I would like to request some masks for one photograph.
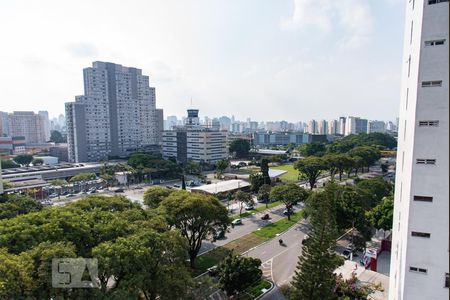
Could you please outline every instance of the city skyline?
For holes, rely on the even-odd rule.
[[[235,114],[237,118],[265,119],[294,121],[315,118],[328,118],[338,115],[360,115],[370,119],[392,120],[397,117],[401,66],[401,46],[403,8],[400,1],[388,0],[372,3],[368,1],[343,1],[339,6],[325,1],[317,1],[312,5],[306,1],[285,0],[262,5],[256,2],[242,3],[235,1],[224,3],[197,1],[189,5],[171,2],[163,4],[138,2],[129,9],[119,29],[114,23],[115,17],[122,13],[117,2],[83,3],[61,7],[57,2],[48,1],[39,3],[11,2],[1,3],[1,27],[15,27],[17,35],[5,34],[5,47],[1,61],[10,72],[0,75],[4,86],[4,97],[10,100],[0,106],[1,111],[48,109],[50,116],[56,116],[64,111],[64,103],[83,91],[80,69],[98,60],[139,67],[148,75],[156,88],[161,107],[167,115],[182,115],[193,98],[193,106],[200,108],[207,115]],[[35,26],[24,28],[19,21],[25,18]],[[25,90],[17,85],[25,78],[29,87]],[[255,4],[262,9],[261,14],[253,14]],[[91,21],[77,22],[80,15]],[[55,22],[59,24],[58,28],[48,27]],[[141,36],[151,36],[148,42]],[[325,83],[328,89],[320,88]],[[106,14],[95,14],[103,10]]]

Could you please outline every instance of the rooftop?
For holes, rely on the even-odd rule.
[[[233,180],[222,181],[215,183],[192,188],[191,191],[204,192],[210,194],[215,194],[223,192],[231,191],[250,186],[250,183],[246,181],[237,179],[233,179]]]

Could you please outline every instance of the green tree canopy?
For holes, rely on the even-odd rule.
[[[262,201],[266,203],[266,207],[270,199],[271,186],[267,184],[265,184],[261,186],[258,191],[257,198],[260,200],[264,200]]]
[[[245,158],[248,156],[250,149],[250,144],[248,140],[242,139],[236,139],[230,143],[229,150],[230,153],[236,153],[236,157],[239,158]]]
[[[1,159],[1,167],[2,169],[15,168],[20,167],[20,165],[15,163],[13,160],[9,160],[9,159],[7,160]]]
[[[263,158],[261,161],[261,172],[263,179],[264,184],[271,184],[271,181],[269,173],[269,168],[268,163],[269,165],[269,160]]]
[[[241,215],[242,214],[242,210],[245,204],[246,205],[252,205],[254,204],[253,200],[252,195],[243,191],[239,190],[236,193],[235,191],[234,197],[239,203],[239,209],[240,207],[239,215]]]
[[[80,173],[70,178],[69,182],[87,181],[96,179],[96,174],[94,173]]]
[[[251,184],[251,190],[253,193],[257,193],[259,189],[263,184],[264,186],[264,179],[262,174],[260,173],[254,173],[249,175],[249,179]]]
[[[0,195],[0,220],[3,219],[12,218],[19,215],[26,214],[30,212],[40,211],[42,208],[42,204],[33,199],[28,196],[26,196],[14,193],[15,194],[4,194]]]
[[[44,160],[40,158],[37,158],[33,159],[31,163],[32,163],[33,166],[37,166],[42,165],[44,164]]]
[[[226,291],[227,295],[231,296],[244,290],[260,280],[262,277],[262,271],[260,270],[261,260],[256,258],[239,256],[232,253],[225,257],[218,267],[220,287]]]
[[[305,144],[301,144],[299,147],[299,151],[301,155],[306,157],[309,156],[322,156],[325,154],[326,148],[325,143],[319,142],[313,142],[311,143]]]
[[[56,144],[60,143],[64,143],[67,142],[65,138],[62,136],[61,132],[60,132],[56,130],[53,130],[51,131],[50,142],[54,142]]]
[[[29,154],[20,154],[13,158],[13,161],[22,166],[29,166],[29,165],[33,160],[33,156]]]
[[[393,217],[394,201],[392,196],[388,196],[383,198],[381,202],[370,211],[367,212],[366,216],[370,221],[373,227],[377,229],[390,230],[392,229],[393,221]]]
[[[306,190],[299,186],[295,184],[291,183],[286,185],[280,185],[273,187],[270,193],[270,198],[274,201],[281,201],[284,203],[287,210],[291,212],[292,205],[298,202],[304,202],[308,198],[309,194]],[[289,212],[288,217],[290,221],[290,214]]]
[[[308,179],[310,186],[311,191],[316,183],[318,178],[322,171],[326,169],[327,165],[324,159],[320,157],[310,156],[303,159],[299,160],[294,164],[294,168],[296,169]]]
[[[190,193],[186,191],[176,191],[168,196],[161,202],[161,206],[165,209],[167,216],[167,222],[172,226],[179,229],[182,236],[188,241],[188,252],[191,265],[193,268],[195,259],[199,253],[203,240],[210,237],[214,239],[222,232],[226,231],[229,224],[227,209],[222,205],[218,199],[214,197],[196,193]]]
[[[216,162],[215,166],[219,174],[222,174],[225,169],[228,168],[229,164],[230,164],[228,160],[220,160]]]
[[[152,186],[145,191],[144,196],[144,204],[151,208],[155,208],[158,207],[162,200],[163,200],[167,197],[174,192],[174,190],[159,186]]]

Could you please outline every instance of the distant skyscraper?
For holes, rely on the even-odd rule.
[[[164,130],[164,118],[163,109],[156,109],[156,122],[157,130],[156,128],[157,136],[157,144],[161,144],[162,142],[162,134]]]
[[[50,124],[48,111],[39,111],[38,114],[39,115],[41,116],[41,121],[43,124],[43,129],[45,136],[45,141],[49,141],[50,139]]]
[[[24,136],[27,144],[40,144],[46,142],[46,136],[43,117],[31,111],[15,111],[11,114],[9,114],[9,127],[11,136]]]
[[[389,300],[449,299],[449,112],[449,0],[413,0],[406,2],[404,45],[402,62],[403,66],[397,153],[395,185],[395,194],[393,218],[389,291]]]
[[[149,86],[149,77],[142,75],[142,70],[116,64],[97,61],[90,67],[83,70],[85,95],[75,97],[75,102],[66,103],[66,116],[67,120],[69,161],[77,162],[106,160],[110,157],[117,157],[126,156],[147,145],[155,145],[157,141],[157,123],[155,103],[155,89]]]
[[[372,133],[376,132],[385,133],[386,131],[386,123],[383,121],[369,120],[371,121],[368,121],[367,133]]]
[[[328,134],[328,122],[325,120],[321,120],[318,125],[318,133],[323,135],[324,134]]]
[[[346,118],[345,127],[346,125],[345,135],[356,134],[363,133],[367,133],[368,120],[366,119],[362,119],[358,117],[354,117],[350,116]]]
[[[339,134],[339,124],[337,120],[330,120],[328,123],[328,134],[334,135]]]
[[[313,120],[310,120],[308,124],[308,128],[307,129],[308,133],[313,134],[318,134],[318,125],[317,121]]]
[[[10,135],[9,119],[8,114],[8,113],[0,111],[0,136],[6,136]]]
[[[339,117],[339,129],[338,133],[341,135],[345,135],[346,131],[346,118],[344,117]]]

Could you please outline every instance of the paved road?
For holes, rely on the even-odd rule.
[[[230,228],[230,232],[227,233],[225,238],[217,241],[213,243],[208,241],[204,241],[200,253],[201,254],[216,247],[224,245],[232,241],[245,235],[255,231],[259,228],[263,227],[272,222],[275,222],[285,217],[283,214],[285,207],[283,204],[278,206],[271,208],[263,212],[257,213],[246,218],[242,218],[243,224],[235,226],[234,228]],[[271,219],[269,220],[261,220],[261,217],[268,212]],[[294,207],[296,212],[297,211],[302,208],[301,204]]]

